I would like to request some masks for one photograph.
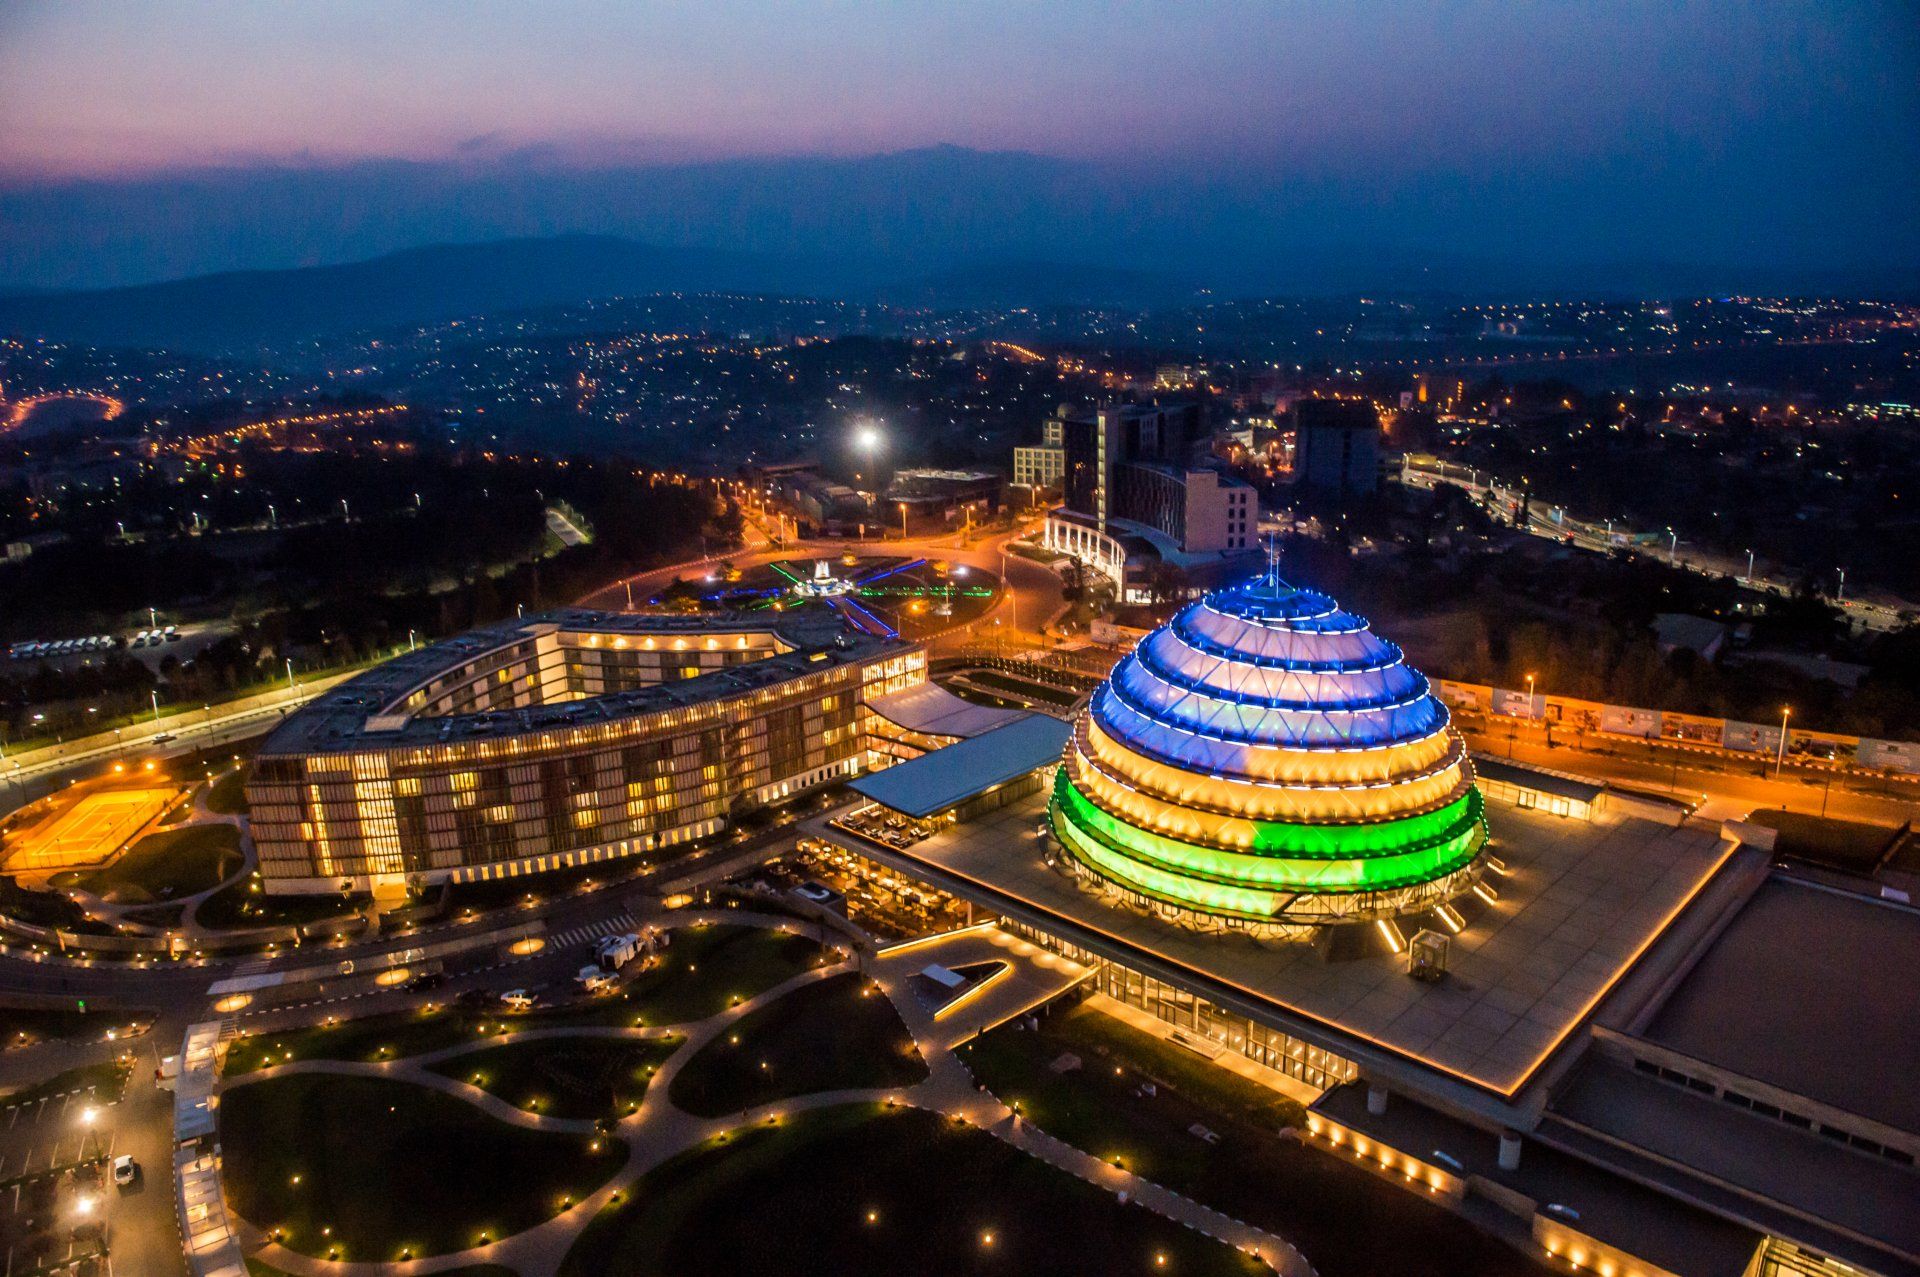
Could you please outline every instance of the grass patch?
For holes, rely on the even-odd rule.
[[[241,1215],[293,1250],[320,1257],[381,1262],[460,1250],[533,1227],[599,1187],[625,1161],[625,1147],[618,1140],[550,1134],[511,1127],[452,1097],[402,1082],[360,1077],[296,1075],[237,1088],[221,1096],[220,1125],[227,1195]]]
[[[308,1059],[328,1059],[372,1063],[452,1047],[509,1031],[510,1022],[497,1015],[480,1015],[443,1007],[433,1010],[411,1010],[242,1038],[229,1045],[222,1076],[233,1077],[274,1065]]]
[[[0,1107],[35,1103],[42,1099],[91,1089],[96,1100],[102,1103],[117,1102],[131,1070],[115,1060],[66,1070],[41,1081],[33,1083],[0,1097]]]
[[[753,926],[702,924],[674,929],[660,964],[632,979],[615,1005],[625,1004],[629,1017],[641,1017],[649,1024],[662,1025],[703,1020],[735,1004],[829,961],[828,950],[808,936]]]
[[[224,1073],[233,1076],[292,1059],[335,1059],[370,1062],[421,1054],[517,1031],[566,1027],[630,1027],[698,1021],[819,965],[826,951],[806,937],[756,927],[707,925],[676,929],[659,964],[635,978],[622,993],[523,1014],[508,1015],[450,1007],[400,1012],[252,1037],[231,1046]]]
[[[669,1093],[675,1106],[700,1116],[718,1116],[813,1092],[851,1088],[877,1088],[912,1085],[929,1073],[909,1031],[879,987],[862,975],[849,972],[801,987],[744,1016],[726,1033],[704,1045],[675,1076]]]
[[[250,769],[249,765],[241,765],[217,777],[212,783],[207,796],[207,805],[212,811],[223,814],[243,814],[249,811],[244,788]]]
[[[611,1039],[571,1038],[509,1043],[460,1056],[431,1066],[433,1072],[478,1086],[518,1108],[556,1118],[589,1120],[618,1119],[639,1106],[655,1070],[680,1046],[680,1038],[634,1041]]]
[[[198,907],[195,921],[206,927],[222,930],[283,926],[302,926],[331,919],[348,917],[367,904],[368,897],[357,895],[344,900],[338,893],[310,896],[277,896],[254,890],[259,881],[258,876],[249,876],[208,897]]]
[[[236,827],[225,823],[193,825],[151,833],[137,841],[108,866],[80,875],[77,886],[112,902],[136,904],[192,895],[211,888],[236,872],[244,862]]]
[[[1299,1249],[1323,1277],[1373,1277],[1381,1273],[1417,1273],[1427,1277],[1545,1277],[1548,1271],[1460,1217],[1325,1151],[1279,1135],[1276,1127],[1300,1107],[1289,1100],[1088,1007],[1044,1020],[1038,1033],[1003,1026],[960,1050],[979,1082],[1045,1132],[1232,1216],[1285,1238]],[[1049,1067],[1065,1051],[1081,1057],[1082,1069],[1061,1075]],[[1218,1144],[1208,1144],[1190,1132],[1196,1123],[1219,1134]],[[1149,1098],[1138,1093],[1142,1080],[1153,1080],[1159,1093]]]
[[[46,1040],[91,1041],[101,1039],[109,1029],[126,1027],[129,1021],[146,1019],[150,1013],[145,1011],[81,1012],[70,1004],[64,1007],[0,1007],[0,1049]]]
[[[832,1272],[838,1277],[895,1277],[903,1273],[1175,1273],[1187,1277],[1269,1273],[1265,1266],[1219,1242],[1114,1197],[982,1133],[915,1110],[892,1112],[862,1104],[809,1113],[690,1151],[657,1168],[591,1223],[560,1266],[561,1277],[651,1277],[700,1272],[774,1274]]]

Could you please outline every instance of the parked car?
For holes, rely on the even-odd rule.
[[[132,1156],[123,1154],[113,1159],[111,1172],[113,1183],[118,1187],[123,1189],[132,1185],[139,1176],[140,1170],[138,1164]]]
[[[514,989],[503,992],[499,995],[499,1000],[503,1007],[516,1011],[529,1011],[537,1004],[534,995],[525,989]]]

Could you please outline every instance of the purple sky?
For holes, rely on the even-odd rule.
[[[986,255],[1063,257],[1146,268],[1276,263],[1316,246],[1365,259],[1383,248],[1545,264],[1709,264],[1756,270],[1920,268],[1920,13],[1915,0],[1752,0],[1442,4],[1400,0],[1137,3],[983,0],[959,3],[517,0],[304,0],[300,3],[150,3],[143,0],[0,0],[0,286],[102,286],[215,270],[335,262],[424,243],[591,231],[671,245],[905,257],[923,265]],[[857,160],[939,144],[972,149],[940,162]]]
[[[1140,5],[1039,3],[750,5],[721,0],[669,5],[542,0],[508,4],[332,0],[294,5],[13,0],[0,11],[0,167],[13,181],[267,162],[326,163],[372,157],[457,160],[541,147],[580,163],[824,152],[851,154],[946,142],[981,148],[1191,164],[1206,171],[1307,166],[1324,173],[1485,165],[1551,174],[1586,162],[1737,163],[1753,174],[1816,161],[1867,177],[1875,164],[1913,158],[1920,25],[1911,6],[1842,3],[1430,4],[1396,0]]]

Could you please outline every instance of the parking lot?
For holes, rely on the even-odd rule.
[[[144,1055],[133,1059],[131,1076],[117,1100],[94,1085],[29,1097],[23,1102],[0,1105],[0,1277],[42,1272],[90,1277],[94,1274],[149,1274],[165,1277],[185,1271],[169,1190],[171,1094],[156,1086],[150,1060]],[[111,1170],[116,1157],[131,1156],[136,1166],[129,1183],[116,1184]]]

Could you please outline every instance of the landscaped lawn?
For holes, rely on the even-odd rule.
[[[307,924],[350,914],[366,904],[367,896],[345,898],[333,893],[317,896],[274,896],[253,889],[259,880],[254,874],[201,901],[195,920],[203,926],[224,930]]]
[[[980,1132],[920,1111],[859,1105],[807,1113],[690,1151],[656,1169],[591,1223],[561,1266],[562,1277],[674,1277],[684,1274],[833,1274],[837,1277],[899,1277],[903,1274],[1177,1274],[1188,1277],[1269,1272],[1253,1258],[1093,1187]]]
[[[623,990],[633,1012],[651,1024],[662,1025],[702,1020],[828,960],[826,949],[808,936],[763,928],[728,924],[704,924],[674,929],[660,965],[638,976]]]
[[[670,1096],[675,1106],[700,1116],[718,1116],[813,1092],[842,1089],[905,1086],[924,1080],[928,1070],[908,1030],[878,986],[860,974],[849,972],[804,986],[745,1016],[726,1033],[710,1041],[681,1068],[671,1083]]]
[[[229,1045],[223,1075],[231,1077],[292,1060],[321,1059],[373,1062],[428,1052],[505,1033],[509,1023],[497,1015],[483,1016],[443,1007],[432,1011],[405,1011],[242,1038]]]
[[[1284,1237],[1301,1251],[1323,1277],[1371,1277],[1383,1273],[1438,1277],[1544,1277],[1548,1271],[1459,1217],[1324,1150],[1277,1135],[1280,1118],[1298,1109],[1292,1102],[1095,1010],[1085,1007],[1044,1019],[1038,1033],[1006,1025],[962,1048],[961,1057],[983,1085],[1045,1132],[1245,1222]],[[1057,1074],[1050,1067],[1064,1052],[1080,1057],[1081,1069]],[[1211,1145],[1190,1132],[1196,1123],[1220,1135]],[[1137,1092],[1143,1080],[1153,1080],[1158,1093],[1150,1098]]]
[[[621,1027],[670,1024],[703,1019],[817,965],[826,952],[810,938],[762,928],[715,925],[676,929],[659,966],[638,976],[623,992],[513,1016],[443,1007],[435,1012],[407,1011],[264,1035],[234,1043],[226,1059],[225,1075],[233,1076],[287,1060],[321,1058],[369,1062],[414,1055],[516,1031],[562,1027]]]
[[[213,811],[224,814],[239,814],[248,811],[244,788],[250,766],[242,764],[224,773],[215,779],[208,793],[207,806]]]
[[[79,875],[76,886],[118,903],[140,903],[187,896],[212,888],[238,870],[244,861],[235,827],[224,823],[186,826],[151,833],[132,845],[109,866]]]
[[[615,1138],[560,1135],[514,1128],[451,1096],[396,1080],[297,1074],[231,1089],[220,1097],[220,1128],[227,1198],[243,1217],[301,1253],[365,1261],[393,1261],[406,1249],[418,1256],[460,1250],[534,1226],[598,1188],[625,1161],[626,1149]]]
[[[432,1066],[433,1071],[477,1086],[523,1109],[558,1118],[592,1120],[623,1117],[639,1105],[655,1070],[675,1051],[682,1038],[629,1041],[599,1038],[555,1038],[505,1044],[458,1056]]]
[[[147,1018],[148,1012],[111,1011],[82,1012],[70,1003],[63,1007],[0,1007],[0,1049],[42,1041],[62,1039],[80,1041],[100,1040],[109,1029],[118,1027],[124,1029],[131,1020]]]

